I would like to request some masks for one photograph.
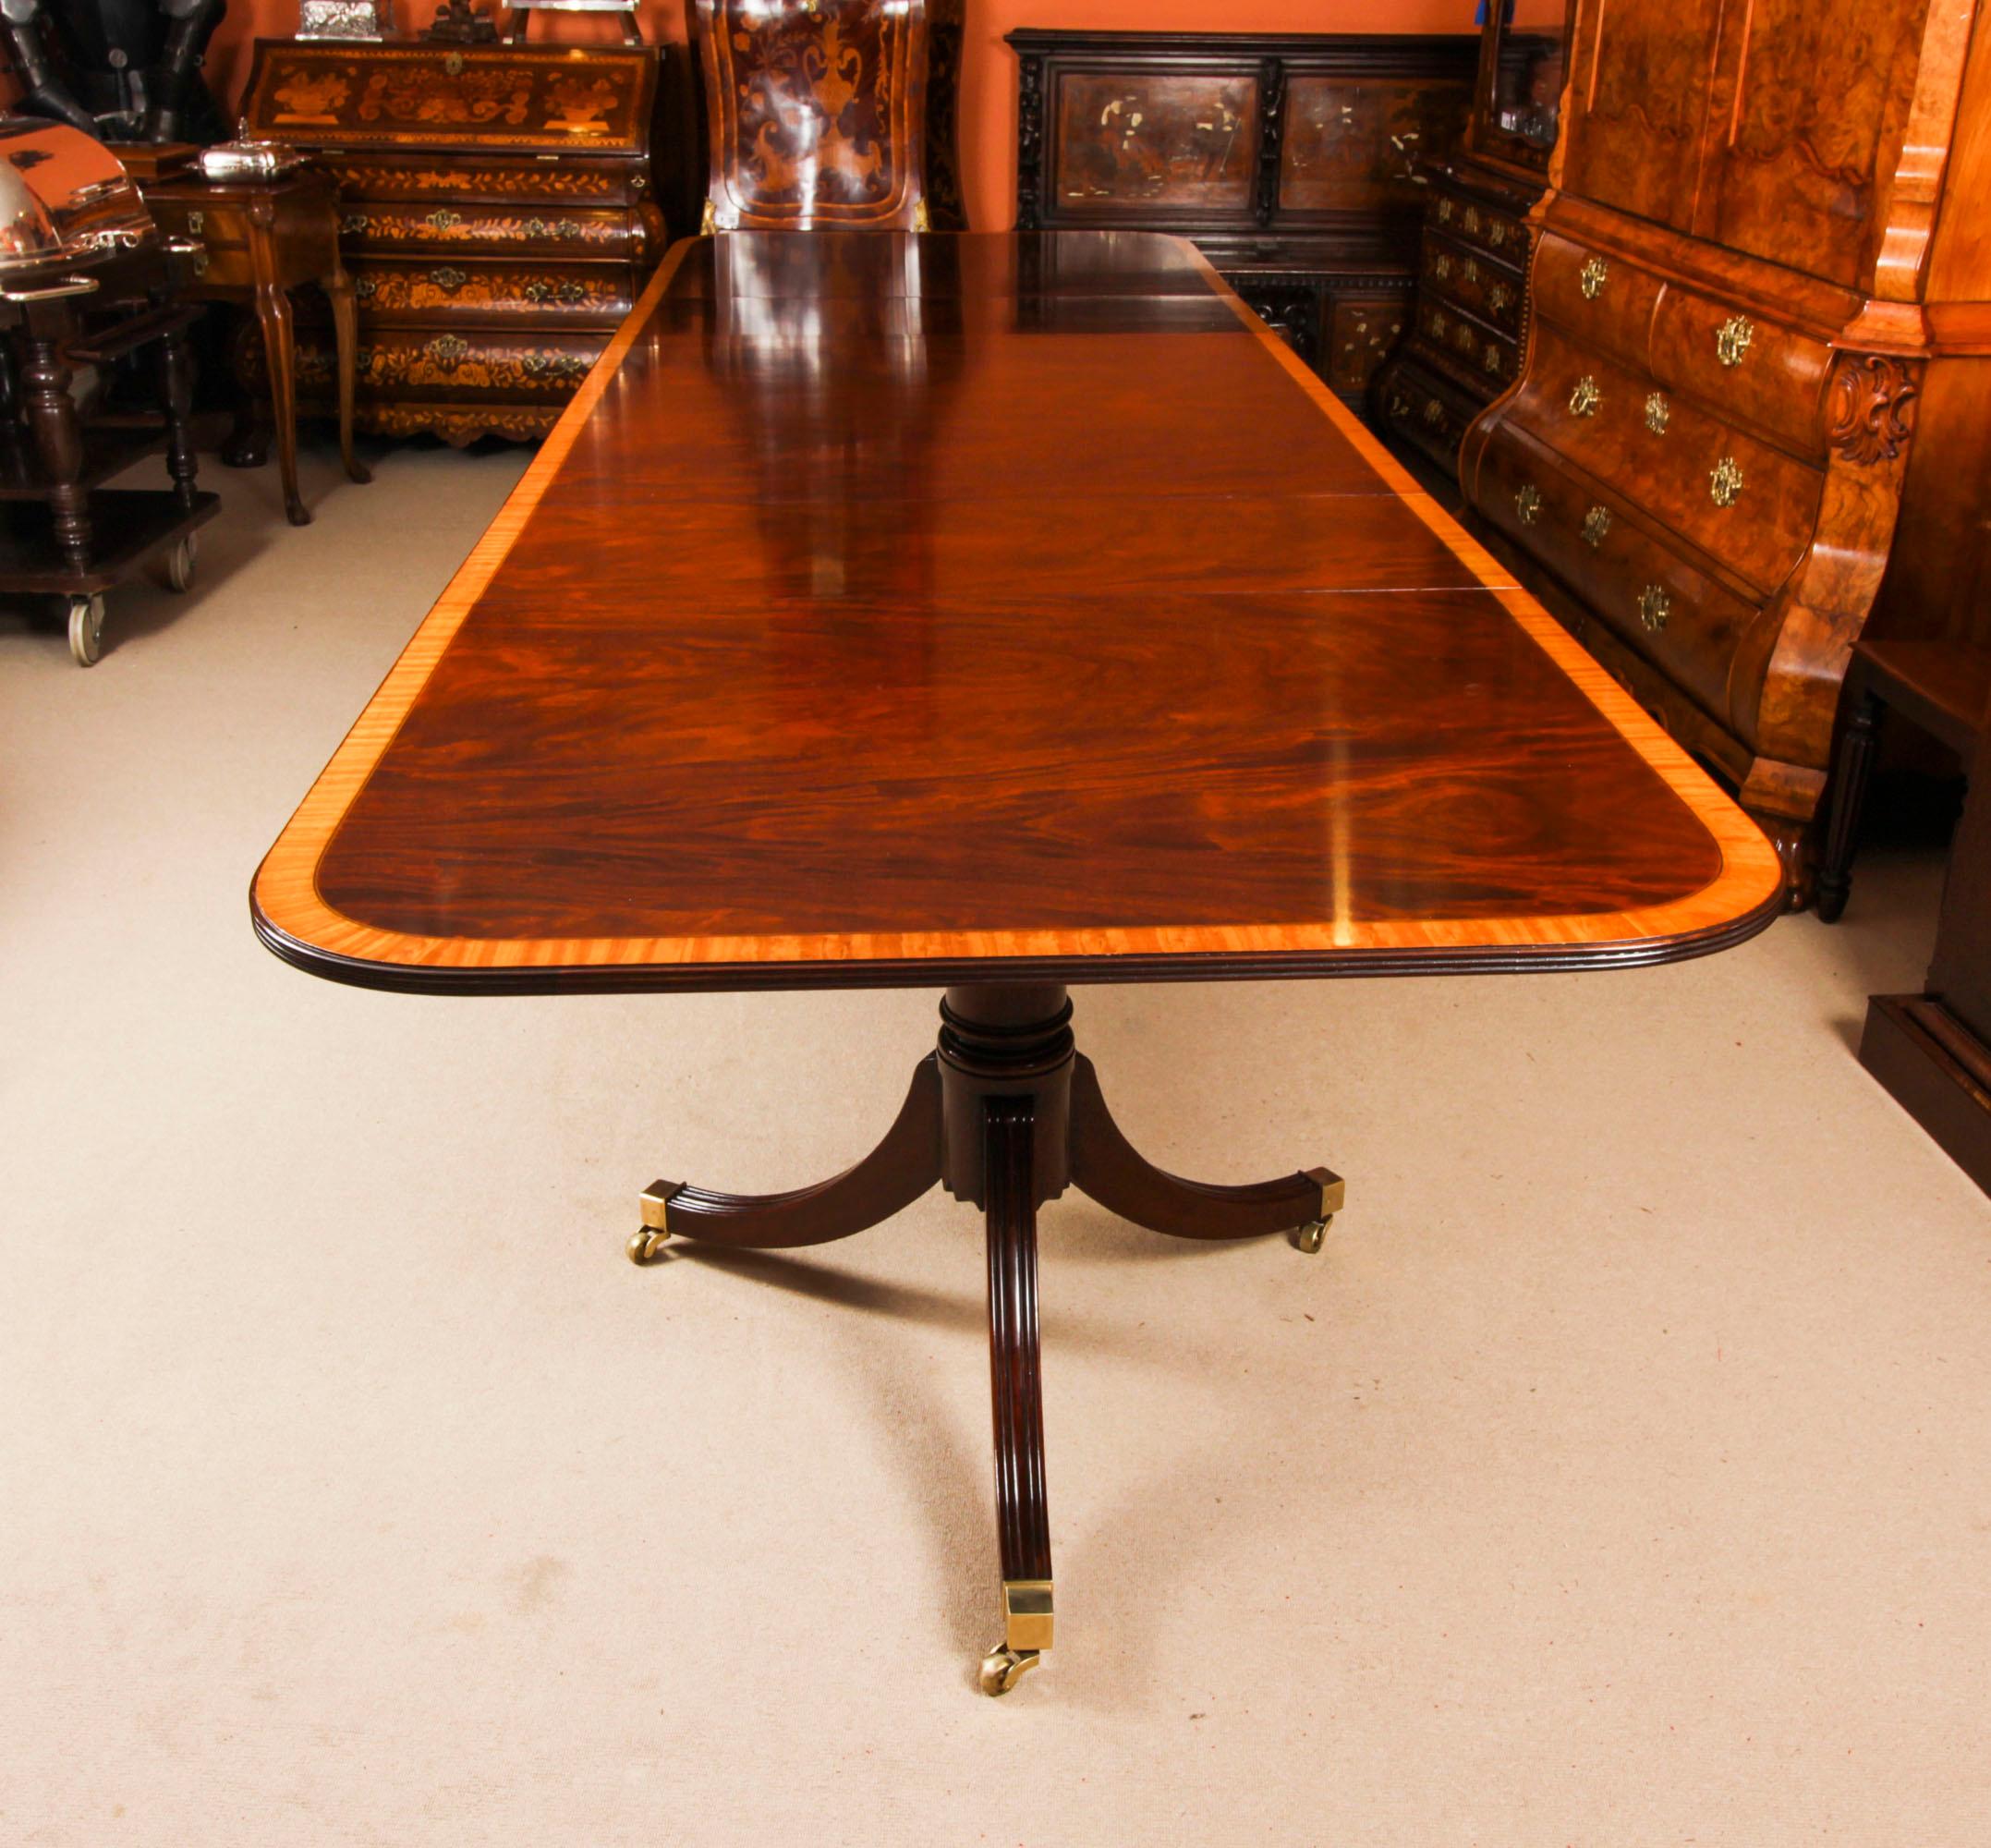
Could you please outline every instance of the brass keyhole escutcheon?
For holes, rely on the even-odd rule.
[[[1569,407],[1572,413],[1579,417],[1594,416],[1601,400],[1601,392],[1593,376],[1584,375],[1576,383],[1570,395]]]
[[[1638,601],[1638,612],[1642,625],[1649,631],[1657,633],[1666,626],[1671,607],[1669,595],[1660,585],[1647,585],[1642,591]]]
[[[1451,259],[1448,254],[1440,253],[1434,258],[1433,272],[1438,280],[1442,281],[1449,279],[1452,267]]]
[[[1601,505],[1595,505],[1586,511],[1581,529],[1581,537],[1594,550],[1598,548],[1609,532],[1612,523],[1612,517],[1609,508]]]
[[[1716,332],[1716,345],[1718,359],[1723,366],[1731,368],[1740,364],[1753,339],[1753,324],[1747,318],[1739,314],[1730,317]]]
[[[1608,279],[1609,263],[1599,256],[1592,255],[1582,265],[1579,275],[1581,292],[1586,299],[1595,299],[1599,296]]]
[[[465,60],[460,53],[451,52],[444,56],[443,67],[447,75],[454,77],[460,75],[465,67]]]
[[[1742,469],[1732,456],[1723,456],[1710,473],[1710,496],[1716,506],[1725,508],[1733,505],[1741,493],[1743,484]]]
[[[197,237],[202,235],[204,228],[204,212],[196,210],[188,213],[187,216],[187,227],[189,234]]]
[[[1644,419],[1648,430],[1656,434],[1663,434],[1669,426],[1670,412],[1669,401],[1663,392],[1654,391],[1645,400]]]
[[[1538,522],[1542,502],[1537,487],[1531,483],[1524,483],[1516,490],[1515,502],[1517,516],[1524,526],[1533,526]]]

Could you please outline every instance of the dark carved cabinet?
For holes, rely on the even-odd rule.
[[[1462,146],[1455,156],[1420,161],[1417,176],[1426,184],[1416,290],[1404,339],[1377,378],[1373,410],[1386,435],[1449,480],[1456,480],[1460,443],[1472,420],[1518,377],[1528,316],[1529,212],[1545,188],[1564,75],[1567,21],[1564,0],[1524,0],[1511,13],[1493,7],[1484,27],[1475,100]]]
[[[1202,34],[1019,30],[1007,36],[1019,59],[1018,227],[1168,229],[1192,237],[1237,290],[1343,397],[1358,402],[1402,328],[1415,269],[1422,191],[1414,171],[1420,156],[1450,154],[1463,127],[1472,94],[1478,41],[1470,36]]]
[[[358,308],[357,420],[361,428],[393,435],[431,431],[458,444],[489,433],[527,439],[547,432],[629,309],[667,241],[666,203],[682,210],[686,58],[682,48],[259,41],[244,105],[249,131],[317,152],[342,188],[341,249]],[[329,323],[304,319],[297,339],[297,391],[302,403],[322,408],[334,393],[334,351]]]

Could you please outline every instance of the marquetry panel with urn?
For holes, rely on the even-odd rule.
[[[1991,457],[1991,392],[1945,383],[1991,375],[1991,147],[1967,102],[1991,91],[1991,42],[1975,0],[1775,0],[1742,9],[1698,0],[1576,0],[1562,140],[1541,208],[1523,383],[1477,419],[1462,447],[1462,484],[1489,546],[1543,587],[1544,601],[1697,753],[1725,772],[1784,856],[1793,903],[1803,902],[1846,663],[1867,619],[1926,624],[1954,599],[1943,559],[1948,537],[1969,526]],[[1933,397],[1949,408],[1922,431],[1919,412]]]
[[[692,118],[683,48],[259,41],[245,103],[249,129],[315,151],[341,184],[341,249],[355,286],[360,345],[357,415],[361,427],[390,435],[431,431],[459,444],[487,433],[516,437],[542,434],[633,303],[673,229],[687,230]],[[325,390],[328,337],[307,311],[298,336],[299,387],[308,401]]]

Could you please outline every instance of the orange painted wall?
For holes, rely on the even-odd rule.
[[[968,34],[961,130],[965,184],[972,225],[984,229],[1006,229],[1014,214],[1015,64],[1002,35],[1020,26],[1111,30],[1257,31],[1469,31],[1474,30],[1474,0],[1242,0],[1228,7],[1208,0],[968,0]],[[230,0],[228,14],[211,48],[210,61],[218,94],[236,97],[247,78],[249,44],[256,36],[286,36],[296,26],[297,0]],[[685,38],[684,10],[674,0],[644,0],[644,30],[650,38]],[[404,33],[419,30],[433,15],[434,0],[394,0],[395,26]],[[613,26],[575,16],[555,22],[560,37],[616,36]],[[535,37],[549,22],[537,20]]]

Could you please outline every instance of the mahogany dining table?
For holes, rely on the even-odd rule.
[[[819,1186],[759,1198],[660,1181],[641,1195],[638,1263],[675,1237],[751,1248],[810,1246],[869,1228],[938,1185],[985,1212],[1003,1638],[982,1663],[982,1686],[1005,1692],[1051,1642],[1053,1608],[1039,1377],[1036,1213],[1069,1186],[1156,1233],[1214,1240],[1287,1233],[1317,1250],[1344,1184],[1321,1166],[1248,1186],[1206,1185],[1153,1167],[1120,1132],[1072,1031],[1072,984],[1624,968],[1706,954],[1747,939],[1780,909],[1783,877],[1766,839],[1566,633],[1439,508],[1184,241],[1146,233],[940,234],[730,234],[680,242],[266,857],[252,884],[254,928],[274,953],[313,974],[393,991],[496,993],[926,986],[943,990],[939,1037],[877,1150]]]

